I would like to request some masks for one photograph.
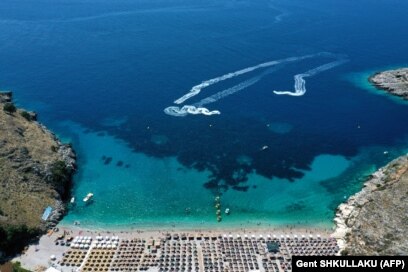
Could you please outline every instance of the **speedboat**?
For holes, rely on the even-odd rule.
[[[70,201],[71,204],[74,204],[75,202],[75,197],[72,197]]]
[[[230,213],[230,209],[228,208],[225,209],[225,214],[229,215]]]
[[[93,193],[88,193],[84,199],[82,200],[85,202],[87,202],[92,199],[93,195]]]

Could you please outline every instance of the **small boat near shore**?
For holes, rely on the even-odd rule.
[[[230,213],[230,209],[228,208],[225,209],[225,214],[229,215]]]
[[[72,197],[70,201],[71,204],[74,204],[75,202],[75,197]]]
[[[87,203],[88,202],[93,198],[93,193],[88,193],[84,199],[83,198],[83,202]]]

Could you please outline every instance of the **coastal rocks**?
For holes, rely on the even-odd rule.
[[[338,239],[342,254],[357,255],[404,255],[408,254],[408,201],[406,201],[408,194],[408,154],[393,161],[370,176],[363,189],[338,207],[334,221],[336,225],[336,229],[332,236]],[[387,91],[391,94],[401,97],[408,101],[408,68],[393,70],[378,73],[370,77],[369,81],[379,88]]]
[[[65,214],[65,207],[64,203],[60,200],[56,200],[54,206],[53,204],[53,209],[48,219],[45,223],[45,229],[49,229],[55,227]]]
[[[70,170],[70,175],[71,173],[72,175],[76,168],[76,155],[73,150],[70,144],[62,144],[62,143],[58,141],[58,145],[59,145],[58,149],[58,153],[62,158],[62,159],[65,163],[66,167]]]
[[[393,161],[373,174],[365,184],[363,189],[338,207],[335,219],[336,229],[332,237],[337,238],[340,247],[344,254],[357,255],[383,255],[408,254],[408,219],[406,215],[408,212],[408,203],[405,198],[408,194],[408,155],[399,158]]]
[[[29,117],[29,120],[33,121],[37,121],[37,113],[33,111],[28,111],[27,113]]]
[[[406,100],[408,100],[408,68],[403,68],[401,69],[391,70],[378,73],[375,74],[369,78],[369,81],[374,84],[377,88],[382,89],[388,92],[393,95],[401,97]]]
[[[15,114],[8,114],[3,109],[4,103],[12,103],[12,92],[0,92],[0,208],[2,219],[7,217],[7,220],[0,220],[0,251],[8,255],[16,253],[21,249],[33,238],[39,234],[56,225],[65,213],[65,201],[69,196],[71,181],[76,168],[76,156],[70,145],[61,143],[57,137],[44,126],[36,121],[37,113],[17,109]],[[41,219],[44,209],[52,206],[52,212],[46,221]],[[27,238],[17,240],[21,242],[15,245],[15,235]]]
[[[8,91],[0,91],[0,103],[8,103],[12,101],[12,92]]]
[[[102,160],[104,161],[104,165],[109,165],[112,161],[112,157],[107,157],[103,156]]]

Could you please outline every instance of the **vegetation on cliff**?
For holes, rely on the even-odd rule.
[[[35,114],[18,109],[12,104],[11,93],[0,93],[0,121],[0,257],[18,252],[31,240],[50,227],[56,224],[64,212],[63,199],[68,196],[70,182],[75,166],[75,156],[70,147],[60,143],[56,137],[40,124],[35,121]],[[44,209],[50,205],[53,210],[47,222],[41,219]]]
[[[29,228],[25,225],[2,224],[0,227],[0,249],[7,255],[13,254],[13,253],[21,251],[27,243],[41,233],[41,230],[36,228]]]
[[[408,155],[399,157],[370,176],[361,191],[349,198],[347,202],[342,204],[338,207],[335,219],[336,226],[336,230],[333,236],[339,239],[339,243],[342,248],[342,254],[347,255],[408,255],[408,181]],[[385,90],[393,95],[408,99],[408,68],[392,70],[377,73],[370,77],[369,81],[379,88]]]
[[[5,103],[3,107],[3,110],[7,113],[11,113],[9,114],[16,112],[17,109],[16,108],[14,104],[12,103]]]
[[[21,263],[19,262],[8,262],[4,264],[0,264],[0,271],[3,272],[32,272],[21,267]]]
[[[342,254],[349,255],[404,255],[408,254],[408,203],[406,200],[408,196],[408,156],[402,156],[380,169],[370,177],[361,191],[352,197],[345,203],[339,206],[335,220],[337,227],[336,231],[334,235],[341,239],[343,249]]]

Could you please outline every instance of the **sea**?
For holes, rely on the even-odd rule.
[[[71,206],[61,224],[71,226],[76,220],[85,228],[108,229],[183,228],[187,229],[306,226],[320,228],[332,228],[336,207],[359,190],[372,172],[408,151],[408,103],[376,89],[367,80],[374,72],[408,66],[408,2],[404,0],[309,0],[1,0],[0,5],[0,90],[13,90],[16,105],[38,112],[40,121],[58,135],[63,142],[72,144],[78,156],[78,167],[71,190],[77,204]],[[89,191],[94,194],[93,201],[85,204],[82,200]],[[221,217],[217,219],[215,199],[219,196]]]

